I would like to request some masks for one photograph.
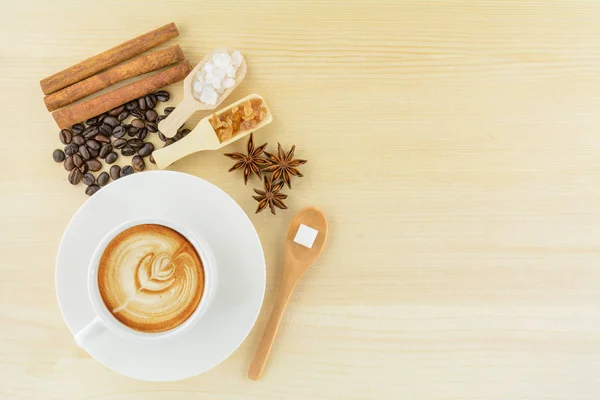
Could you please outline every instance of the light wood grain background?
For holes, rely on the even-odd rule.
[[[184,400],[189,399],[373,399],[513,400],[598,399],[600,395],[600,3],[596,1],[329,1],[121,1],[5,1],[0,16],[0,112],[3,120],[0,146],[0,398],[4,399]],[[51,151],[59,145],[56,127],[44,107],[38,80],[104,49],[173,20],[182,32],[177,41],[193,64],[215,46],[239,47],[247,55],[249,73],[232,100],[256,91],[268,100],[276,120],[256,138],[298,147],[297,156],[311,160],[304,168],[305,179],[295,181],[287,213],[255,215],[250,185],[245,188],[240,176],[225,172],[231,163],[219,153],[190,156],[172,168],[202,177],[223,188],[247,211],[261,236],[268,265],[268,285],[264,309],[250,337],[231,358],[203,376],[175,383],[157,384],[134,381],[109,371],[76,347],[59,313],[53,285],[54,260],[61,235],[72,214],[86,199],[82,187],[71,188],[62,167],[51,162]],[[250,382],[246,370],[267,317],[281,272],[282,240],[294,212],[306,205],[318,205],[329,215],[331,232],[327,250],[296,290],[262,381]],[[181,88],[171,87],[178,99]]]

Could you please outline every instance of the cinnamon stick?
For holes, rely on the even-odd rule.
[[[49,112],[53,111],[121,81],[147,73],[178,62],[185,58],[183,53],[179,45],[175,45],[160,51],[141,56],[83,80],[56,92],[44,97],[44,101]]]
[[[53,112],[52,115],[60,129],[69,128],[74,124],[95,116],[119,106],[139,97],[144,96],[170,84],[177,82],[185,78],[192,68],[188,60],[185,61],[163,71],[137,81],[109,92],[82,102],[74,104]]]
[[[99,72],[116,65],[123,61],[127,60],[174,37],[178,36],[178,31],[175,23],[171,23],[164,26],[125,42],[101,53],[91,57],[62,71],[41,80],[40,85],[44,94],[48,95],[91,76]]]

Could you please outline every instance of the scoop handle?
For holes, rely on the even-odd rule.
[[[189,98],[185,99],[167,116],[167,118],[161,121],[158,126],[159,131],[163,133],[164,136],[171,138],[176,135],[177,131],[189,118],[198,108],[198,103],[194,100]]]
[[[213,150],[219,148],[221,145],[208,119],[204,117],[198,124],[189,134],[178,141],[170,145],[154,151],[152,154],[158,168],[163,169],[167,167],[176,161],[186,156],[199,151],[206,150]]]

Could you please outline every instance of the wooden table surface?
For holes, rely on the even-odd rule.
[[[0,398],[5,399],[181,400],[186,399],[491,399],[599,399],[600,391],[600,3],[595,1],[548,2],[496,1],[203,1],[37,1],[13,1],[0,17],[0,107],[4,129],[0,145]],[[231,162],[219,153],[190,156],[171,167],[210,180],[231,195],[249,215],[263,242],[268,272],[266,300],[255,330],[231,358],[202,376],[175,383],[145,383],[115,374],[77,348],[60,314],[54,291],[54,261],[61,235],[72,215],[86,200],[82,187],[69,186],[63,167],[52,162],[51,153],[59,144],[56,127],[44,106],[38,80],[80,60],[173,20],[181,30],[178,42],[193,64],[212,48],[229,45],[244,51],[250,71],[232,100],[256,91],[269,102],[276,121],[257,135],[257,140],[297,146],[297,156],[308,159],[304,178],[295,181],[286,213],[253,215],[256,203],[250,196],[257,180],[245,187],[239,174],[227,174]],[[301,282],[291,302],[262,381],[248,381],[246,371],[267,318],[281,273],[283,238],[293,214],[307,204],[320,206],[330,218],[330,237],[325,253]],[[180,86],[168,88],[180,99]],[[243,149],[242,142],[227,149]]]

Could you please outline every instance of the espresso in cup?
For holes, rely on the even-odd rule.
[[[180,233],[170,228],[156,224],[144,224],[131,227],[121,232],[109,242],[101,256],[98,266],[98,287],[100,296],[109,312],[124,325],[139,332],[150,333],[158,333],[172,330],[185,322],[198,308],[204,292],[205,276],[203,263],[194,246]]]

